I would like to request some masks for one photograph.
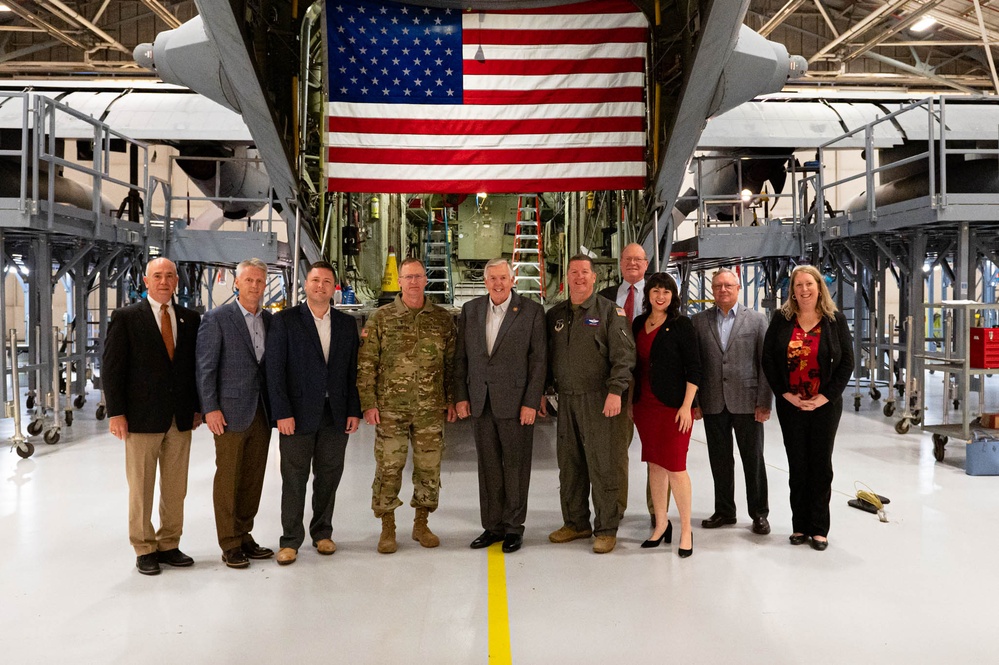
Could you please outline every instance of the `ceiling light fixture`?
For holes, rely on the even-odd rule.
[[[924,32],[937,23],[936,19],[931,16],[924,16],[909,29],[913,32],[920,33]]]

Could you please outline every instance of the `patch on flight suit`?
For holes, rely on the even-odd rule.
[[[626,313],[624,309],[620,307],[616,308],[617,315],[622,317],[626,316]]]
[[[600,319],[595,317],[586,317],[584,320],[584,325],[594,327],[600,325]]]

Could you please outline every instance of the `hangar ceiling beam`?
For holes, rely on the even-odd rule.
[[[893,0],[870,13],[853,26],[829,42],[807,61],[813,63],[832,51],[851,38],[864,32],[877,22],[906,5],[910,0]]]
[[[762,36],[767,37],[773,30],[779,26],[789,17],[794,13],[804,4],[806,0],[790,0],[779,10],[775,13],[773,17],[762,26],[757,32]]]
[[[868,52],[863,55],[863,57],[875,60],[909,73],[921,76],[968,94],[975,95],[981,95],[981,91],[970,88],[946,77],[935,74],[930,68],[919,68],[876,53]]]
[[[86,51],[87,47],[83,44],[61,30],[50,24],[40,17],[22,7],[17,3],[12,2],[7,5],[13,13],[54,37],[61,42],[69,46]]]
[[[985,26],[981,8],[980,0],[973,0],[980,32],[982,39],[984,49],[995,90],[999,94],[999,77],[997,74],[996,68],[992,53],[987,31]]]
[[[859,57],[871,49],[877,46],[916,23],[925,14],[939,5],[942,4],[943,0],[930,0],[907,15],[901,20],[879,33],[859,47],[842,58],[842,62],[849,62]],[[893,46],[898,45],[893,42]]]
[[[99,27],[67,5],[60,0],[49,0],[49,3],[64,12],[76,22],[100,38],[110,47],[127,54],[131,55],[131,50],[119,42]]]
[[[173,14],[158,0],[140,0],[144,6],[145,6],[172,29],[179,27],[183,23]]]

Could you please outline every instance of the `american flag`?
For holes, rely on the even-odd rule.
[[[328,187],[330,191],[404,193],[494,193],[638,189],[645,187],[645,62],[649,22],[629,0],[599,0],[544,8],[484,12],[361,0],[330,0],[326,5],[329,64],[328,147]]]

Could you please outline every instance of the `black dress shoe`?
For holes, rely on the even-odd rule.
[[[641,544],[641,548],[651,548],[658,547],[661,542],[664,542],[670,544],[672,540],[672,524],[668,520],[666,529],[658,539],[648,539]]]
[[[176,567],[187,567],[193,565],[194,561],[193,559],[179,550],[179,548],[175,548],[168,550],[158,551],[158,563],[170,565]]]
[[[829,543],[828,540],[824,540],[820,541],[812,538],[810,542],[811,548],[817,551],[823,551],[827,549]]]
[[[233,548],[222,553],[222,559],[229,568],[245,568],[249,567],[250,563],[242,548]]]
[[[789,543],[795,546],[803,544],[808,540],[808,536],[803,534],[792,534],[789,538]]]
[[[767,535],[772,531],[767,518],[762,516],[758,516],[753,520],[752,531],[753,533],[761,535]]]
[[[156,552],[147,554],[137,556],[136,563],[136,568],[141,574],[148,575],[155,575],[160,574],[161,570]]]
[[[269,548],[263,547],[252,541],[242,543],[241,549],[248,559],[266,559],[272,557],[275,553]]]
[[[693,550],[693,537],[691,532],[691,545],[689,549],[678,548],[678,556],[681,558],[687,558],[692,556]]]
[[[726,517],[716,514],[714,514],[706,519],[702,520],[702,527],[708,529],[713,529],[728,525],[733,525],[737,523],[737,519],[734,517]]]
[[[494,543],[499,542],[504,540],[504,535],[486,530],[479,536],[471,542],[470,547],[473,549],[480,549],[485,548]]]
[[[512,553],[517,551],[522,547],[523,539],[520,534],[506,534],[503,540],[502,551],[505,553]]]

